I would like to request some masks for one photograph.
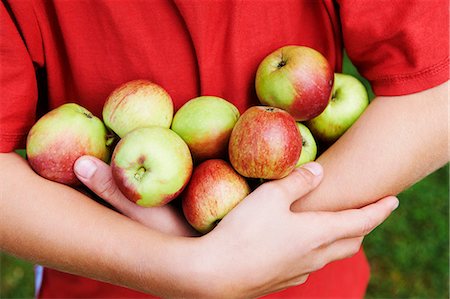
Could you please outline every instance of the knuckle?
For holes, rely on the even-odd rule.
[[[357,254],[359,251],[361,247],[362,238],[358,238],[358,239],[354,241],[348,246],[347,251],[343,258],[348,258],[353,256]]]
[[[362,238],[358,238],[358,240],[354,241],[350,248],[350,256],[353,256],[358,253],[361,247]]]
[[[293,183],[299,186],[310,186],[312,185],[314,181],[314,177],[309,171],[299,168],[295,170],[294,170],[291,175]]]
[[[318,252],[312,256],[314,257],[312,258],[311,258],[308,264],[310,265],[307,268],[307,273],[311,273],[316,271],[324,267],[329,261],[328,262],[328,258],[326,255],[320,254]]]
[[[284,185],[280,184],[276,181],[266,183],[260,187],[260,191],[264,193],[269,199],[271,199],[288,196],[289,192]]]
[[[362,227],[362,234],[365,235],[369,234],[373,229],[374,227],[374,220],[371,216],[370,214],[363,210],[362,211],[363,220]]]
[[[113,176],[109,176],[99,183],[97,187],[97,190],[93,190],[95,191],[103,198],[111,198],[115,196],[118,190],[112,177]]]
[[[305,283],[307,280],[309,276],[309,274],[304,274],[306,275],[303,275],[299,277],[297,277],[294,279],[292,281],[289,285],[289,287],[292,287],[300,285]]]
[[[317,258],[313,264],[313,269],[315,269],[311,272],[316,271],[322,269],[327,263],[327,261],[323,258]]]

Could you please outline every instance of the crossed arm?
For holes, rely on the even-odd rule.
[[[292,208],[296,211],[305,210],[338,210],[363,206],[373,202],[388,195],[396,195],[417,181],[446,164],[449,160],[449,107],[448,82],[434,88],[415,94],[393,97],[380,97],[375,99],[356,123],[328,150],[317,159],[323,166],[325,170],[325,176],[321,186],[294,204]]]
[[[303,167],[283,180],[266,183],[251,194],[220,223],[218,227],[206,236],[197,238],[177,237],[172,235],[189,235],[193,233],[171,208],[136,210],[115,191],[107,165],[97,164],[95,175],[82,181],[131,218],[126,217],[99,205],[80,193],[65,186],[44,180],[33,173],[24,160],[12,153],[0,155],[1,211],[0,223],[1,249],[27,259],[66,271],[170,297],[217,297],[217,295],[254,297],[304,282],[309,273],[331,261],[351,255],[358,250],[363,236],[385,219],[396,206],[397,200],[390,196],[366,207],[338,212],[310,212],[294,213],[288,210],[290,206],[294,211],[319,210],[337,210],[364,206],[390,194],[397,193],[448,161],[447,83],[425,92],[393,99],[385,98],[375,99],[361,119],[333,146],[318,159],[325,169],[316,176]],[[263,264],[252,255],[253,250],[266,250],[269,256]],[[280,221],[276,230],[270,222],[261,220],[271,218]],[[290,244],[277,251],[273,250],[279,243]],[[318,223],[316,231],[304,223]],[[248,217],[256,212],[269,217]],[[239,236],[236,242],[230,242],[230,236]],[[246,239],[245,247],[238,241]],[[147,221],[159,217],[157,222]],[[222,266],[220,273],[214,270]],[[157,230],[171,233],[165,235]]]

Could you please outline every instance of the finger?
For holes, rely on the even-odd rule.
[[[100,197],[112,205],[122,213],[126,214],[134,208],[134,204],[125,197],[120,191],[114,181],[111,172],[110,166],[101,160],[91,156],[82,156],[76,160],[74,167],[74,171],[80,181]]]
[[[271,288],[270,291],[261,294],[261,298],[267,295],[280,292],[292,287],[298,286],[306,282],[309,276],[309,274],[304,274],[299,276],[286,280],[282,282],[278,283],[278,286]]]
[[[329,263],[339,260],[351,257],[358,253],[360,251],[363,239],[363,237],[358,237],[356,238],[342,239],[325,246],[319,247],[316,251],[313,260],[316,262],[311,264],[313,266],[308,270],[311,272],[316,271],[322,268]]]
[[[300,285],[306,282],[309,276],[309,274],[304,274],[306,275],[302,275],[291,280],[288,284],[289,287],[292,287]]]
[[[323,176],[323,170],[321,165],[316,162],[310,162],[299,167],[286,177],[281,179],[268,182],[262,185],[258,188],[262,192],[267,192],[272,197],[283,197],[289,205],[296,200],[305,195],[318,186]]]
[[[360,237],[368,234],[385,220],[398,206],[399,202],[397,198],[393,196],[388,196],[374,203],[359,209],[347,210],[339,212],[328,212],[320,213],[326,218],[321,220],[325,225],[323,226],[325,234],[323,241],[324,240],[328,239],[328,243],[341,239]]]

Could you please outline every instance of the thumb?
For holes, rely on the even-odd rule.
[[[119,210],[125,212],[133,205],[119,190],[113,179],[110,166],[101,160],[91,156],[82,156],[76,160],[74,167],[74,171],[79,180],[96,194]]]
[[[272,192],[272,196],[283,197],[289,205],[290,205],[299,198],[304,196],[318,186],[323,176],[323,168],[318,162],[310,162],[294,169],[294,171],[286,177],[281,179],[268,182],[263,185],[267,191]]]

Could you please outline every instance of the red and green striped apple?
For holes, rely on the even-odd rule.
[[[118,87],[110,94],[105,103],[103,109],[103,119],[107,127],[116,133],[121,138],[134,129],[154,125],[169,128],[171,124],[173,116],[173,103],[171,98],[167,91],[157,84],[147,80],[135,80],[123,84]]]
[[[261,106],[253,106],[246,110],[239,119],[234,127],[230,137],[229,148],[229,154],[230,162],[237,172],[244,176],[249,178],[270,179],[278,179],[287,176],[294,168],[299,159],[302,147],[302,138],[294,118],[284,110],[273,107]]]
[[[212,230],[221,219],[225,216],[250,193],[250,189],[245,179],[236,172],[227,161],[219,159],[212,159],[203,162],[195,168],[189,183],[183,195],[182,202],[182,208],[186,219],[196,230],[202,233],[206,233]]]
[[[167,128],[156,126],[137,128],[124,136],[118,143],[113,153],[111,164],[113,178],[121,192],[131,201],[141,206],[148,207],[161,206],[169,202],[178,196],[187,184],[192,172],[193,167],[191,155],[185,142],[174,132]]]
[[[287,111],[298,121],[303,121],[308,120],[320,114],[326,107],[330,99],[333,82],[333,70],[325,57],[319,52],[314,49],[303,46],[285,46],[273,52],[263,59],[257,70],[255,82],[256,93],[261,103],[268,106],[277,107]]]
[[[73,170],[73,166],[75,162],[80,156],[87,155],[94,156],[104,161],[108,161],[110,156],[110,151],[108,147],[108,132],[102,121],[85,108],[75,103],[67,103],[52,110],[39,119],[33,126],[28,134],[26,148],[28,161],[33,170],[41,176],[50,180],[69,185],[74,186],[82,184],[77,178]]]

